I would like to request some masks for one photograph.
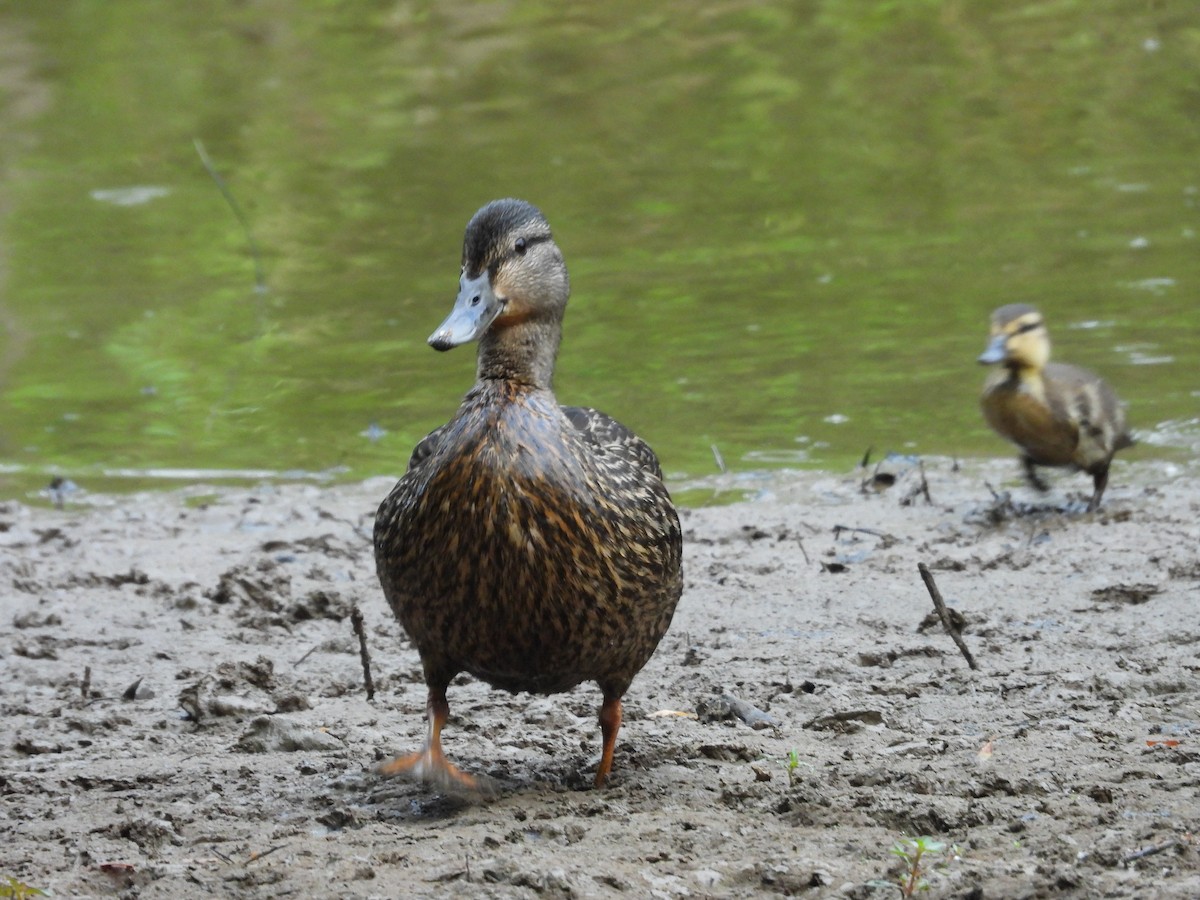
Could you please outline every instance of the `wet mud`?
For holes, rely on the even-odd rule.
[[[420,661],[387,609],[374,575],[370,536],[373,513],[390,480],[333,488],[200,489],[122,497],[81,497],[66,509],[0,504],[0,874],[60,896],[615,897],[898,897],[906,863],[890,849],[906,836],[936,839],[921,878],[932,897],[1200,897],[1200,865],[1194,835],[1200,822],[1200,479],[1151,463],[1120,465],[1099,513],[1082,512],[1090,480],[1060,476],[1047,498],[1019,486],[1015,462],[930,461],[887,478],[802,472],[770,478],[751,501],[684,511],[686,589],[672,628],[630,691],[610,786],[590,788],[600,749],[595,686],[550,697],[505,694],[463,676],[452,685],[445,748],[454,763],[487,779],[489,792],[461,797],[372,774],[374,764],[418,747],[425,731]],[[972,670],[934,611],[917,564],[926,563],[979,669]],[[362,612],[376,694],[368,701],[351,611]]]

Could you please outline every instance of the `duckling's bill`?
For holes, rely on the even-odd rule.
[[[1007,334],[999,334],[992,337],[984,352],[978,358],[978,363],[986,365],[1002,363],[1006,359],[1007,353],[1006,346]]]
[[[460,278],[460,290],[451,313],[428,339],[429,345],[441,352],[478,339],[487,329],[503,309],[506,301],[496,295],[490,282],[487,269],[474,279],[468,278],[465,272]]]

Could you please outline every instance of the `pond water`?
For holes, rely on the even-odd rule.
[[[413,443],[449,416],[474,375],[473,347],[438,355],[424,344],[456,294],[462,228],[475,209],[496,196],[522,196],[546,212],[566,256],[574,287],[555,386],[562,401],[602,407],[646,436],[685,495],[717,468],[714,446],[732,473],[805,466],[850,468],[866,450],[945,455],[1010,455],[976,407],[988,313],[1003,302],[1034,302],[1047,314],[1057,357],[1100,370],[1122,394],[1142,443],[1127,458],[1193,459],[1200,448],[1200,306],[1200,12],[1193,0],[959,0],[573,4],[518,2],[94,2],[0,5],[0,496],[25,496],[57,474],[105,490],[227,475],[352,478],[401,472]],[[198,141],[245,217],[249,234],[201,160]]]

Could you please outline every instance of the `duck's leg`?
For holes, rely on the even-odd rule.
[[[386,776],[403,775],[434,784],[445,789],[479,789],[479,784],[476,778],[458,769],[446,759],[441,744],[440,735],[450,713],[445,688],[430,686],[427,705],[427,731],[425,743],[421,750],[389,761],[378,766],[375,771]]]
[[[1025,475],[1027,480],[1030,485],[1040,492],[1044,493],[1049,491],[1049,486],[1039,475],[1036,470],[1034,460],[1028,456],[1022,456],[1021,459]]]
[[[1106,465],[1102,468],[1092,472],[1094,484],[1094,491],[1087,508],[1088,512],[1093,512],[1097,510],[1106,488],[1108,476],[1108,466]]]
[[[595,778],[594,787],[599,788],[603,786],[611,770],[617,737],[622,721],[623,715],[621,695],[610,695],[606,693],[599,714],[599,721],[602,732],[602,754]]]

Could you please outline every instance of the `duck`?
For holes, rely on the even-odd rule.
[[[1043,316],[1034,306],[1019,303],[1001,306],[992,313],[989,342],[977,362],[998,367],[986,378],[981,397],[982,414],[992,429],[1018,446],[1026,478],[1040,492],[1049,489],[1035,467],[1066,467],[1092,475],[1094,488],[1087,509],[1096,512],[1106,489],[1110,465],[1115,453],[1135,444],[1127,427],[1125,411],[1113,389],[1094,372],[1072,365],[1050,362],[1051,343]]]
[[[602,787],[610,775],[623,712],[622,699],[667,632],[683,588],[681,527],[656,454],[644,440],[617,420],[590,407],[560,406],[551,386],[570,288],[564,257],[541,210],[526,201],[501,198],[476,211],[465,229],[458,294],[451,312],[427,341],[442,352],[477,341],[476,380],[451,418],[415,445],[406,471],[378,508],[374,530],[376,569],[386,600],[420,655],[427,691],[427,729],[423,748],[376,767],[384,775],[403,775],[446,788],[479,788],[481,780],[447,761],[440,736],[450,715],[446,689],[463,671],[505,692],[550,695],[593,681],[603,694],[598,717],[603,744],[593,786]]]

